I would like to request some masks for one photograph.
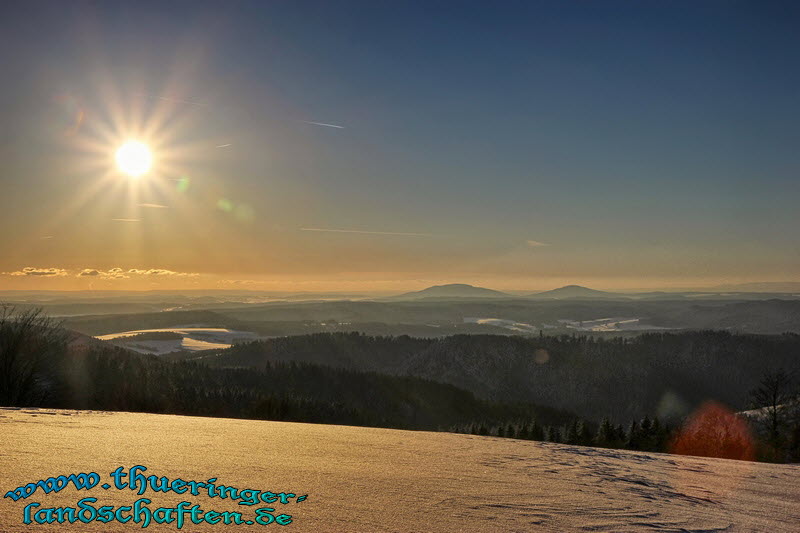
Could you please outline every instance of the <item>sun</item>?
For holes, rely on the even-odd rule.
[[[119,170],[131,177],[137,178],[147,173],[151,168],[153,159],[151,152],[147,145],[141,142],[132,140],[126,142],[118,148],[115,154],[116,162]]]

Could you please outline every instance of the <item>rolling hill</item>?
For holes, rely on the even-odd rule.
[[[580,299],[598,298],[615,299],[628,298],[625,295],[597,290],[577,285],[568,285],[563,287],[548,291],[529,295],[528,297],[533,298],[558,299],[567,299],[571,298]]]
[[[411,300],[429,298],[511,298],[511,295],[491,289],[464,284],[448,284],[444,285],[432,286],[419,291],[405,293],[391,298],[397,300]]]
[[[745,408],[751,391],[766,370],[783,367],[791,371],[800,371],[800,362],[795,356],[800,345],[800,335],[769,336],[735,335],[723,332],[647,333],[627,340],[567,336],[531,338],[485,335],[458,335],[434,339],[418,339],[407,337],[371,337],[354,333],[318,334],[273,339],[234,346],[227,350],[204,352],[182,357],[214,367],[259,369],[274,363],[312,364],[402,376],[415,376],[464,389],[487,401],[506,403],[524,402],[570,411],[593,420],[608,416],[620,423],[647,415],[674,418],[683,416],[707,400],[714,399],[738,409]]]

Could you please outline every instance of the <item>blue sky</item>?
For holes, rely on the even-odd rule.
[[[82,287],[82,269],[157,269],[186,274],[204,287],[237,282],[256,288],[413,288],[433,282],[475,282],[508,289],[547,288],[566,282],[612,287],[689,286],[716,282],[800,280],[797,131],[800,48],[798,7],[792,2],[194,2],[4,3],[0,9],[0,57],[5,73],[0,93],[0,225],[11,229],[0,236],[0,286],[13,288],[45,283],[60,287]],[[104,166],[118,144],[147,122],[158,122],[154,174],[134,185]],[[102,287],[146,287],[145,283],[187,283],[177,276],[154,281],[103,276]],[[64,276],[11,276],[27,267],[64,269]],[[173,184],[188,177],[192,188],[178,194]]]

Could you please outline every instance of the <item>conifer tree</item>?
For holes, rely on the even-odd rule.
[[[541,441],[545,439],[544,428],[534,419],[531,424],[529,434],[529,438],[532,440]]]
[[[595,445],[599,447],[613,447],[614,443],[616,440],[616,431],[614,427],[611,423],[609,417],[604,417],[599,427],[595,440]]]
[[[626,441],[626,447],[633,450],[640,450],[640,431],[638,422],[635,420],[633,420],[630,425],[627,436]]]
[[[640,423],[640,439],[639,443],[642,450],[650,450],[652,443],[651,443],[653,435],[652,432],[652,422],[647,414]]]
[[[567,426],[564,438],[564,442],[567,444],[573,444],[571,445],[579,444],[579,430],[578,425],[579,423],[577,419],[575,419]]]
[[[578,430],[577,434],[578,444],[584,446],[592,446],[592,437],[587,424],[585,421],[581,420],[578,425]]]

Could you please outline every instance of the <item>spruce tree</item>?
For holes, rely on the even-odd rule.
[[[633,420],[630,425],[626,440],[626,448],[634,450],[640,450],[640,434],[639,425],[636,420]]]
[[[545,439],[544,427],[538,424],[536,420],[533,420],[530,427],[529,438],[532,440],[541,441]]]
[[[616,439],[616,431],[614,427],[611,423],[609,417],[604,417],[598,429],[597,435],[595,439],[595,445],[601,447],[612,447]]]
[[[615,429],[615,440],[613,441],[614,447],[618,447],[623,448],[625,447],[626,437],[626,433],[622,425],[623,424],[618,424]]]
[[[585,421],[581,420],[578,426],[578,431],[577,435],[578,439],[578,444],[585,446],[592,446],[592,437],[588,427]]]
[[[574,419],[567,427],[565,436],[564,437],[564,442],[567,444],[573,444],[571,445],[579,444],[579,439],[578,435],[579,431],[578,424],[579,424],[577,419]]]
[[[640,434],[639,443],[640,449],[647,451],[651,451],[653,444],[653,440],[652,423],[649,416],[645,415],[641,422],[640,427]]]

